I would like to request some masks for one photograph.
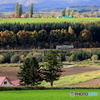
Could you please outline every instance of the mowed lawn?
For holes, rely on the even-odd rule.
[[[18,91],[20,90],[14,91],[0,91],[0,100],[100,100],[100,96],[99,93],[100,95],[100,90],[98,89],[67,89],[65,90],[22,90]],[[99,94],[96,96],[73,96],[75,97],[70,96],[70,92],[75,92],[79,93],[80,92],[85,93],[83,92],[87,93],[86,92],[92,93],[90,92],[96,92]]]
[[[22,23],[45,23],[50,22],[48,23],[55,22],[78,22],[91,21],[100,21],[100,18],[10,18],[8,19],[0,19],[0,23],[6,23],[7,22],[12,23],[16,23],[14,22],[19,23],[17,22]]]

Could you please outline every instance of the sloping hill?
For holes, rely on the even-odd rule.
[[[47,8],[45,9],[50,8],[63,8],[73,6],[80,6],[85,5],[83,6],[90,5],[100,6],[99,3],[100,5],[100,0],[27,0],[29,1],[25,0],[16,0],[18,1],[14,0],[2,0],[4,1],[0,0],[0,12],[5,11],[14,11],[15,9],[15,5],[17,2],[23,5],[25,10],[26,7],[30,7],[29,6],[32,2],[34,4],[34,8],[37,9],[43,9]]]

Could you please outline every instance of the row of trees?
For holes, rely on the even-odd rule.
[[[16,3],[16,15],[17,13],[16,17],[21,17],[21,16],[23,13],[23,9],[22,4]],[[32,18],[33,14],[33,9],[34,11],[33,7],[34,9],[33,3],[30,4],[29,13],[29,17]]]
[[[24,24],[14,23],[15,24],[8,23],[4,24],[0,24],[0,44],[1,48],[13,48],[20,47],[24,48],[28,47],[37,48],[55,48],[56,45],[69,44],[73,44],[75,48],[82,47],[99,47],[100,45],[100,38],[99,40],[100,32],[100,23],[98,22],[92,22],[90,23],[82,23],[84,24],[79,23],[73,24],[75,23],[39,23],[35,24],[33,23],[29,24],[29,23]],[[4,31],[5,30],[7,31]],[[12,30],[14,31],[11,31]]]
[[[21,70],[18,74],[18,76],[20,80],[20,84],[23,85],[30,86],[34,86],[40,84],[44,79],[46,82],[50,82],[51,86],[53,86],[53,82],[59,79],[60,76],[62,71],[62,66],[59,54],[55,51],[51,50],[45,55],[44,61],[45,59],[45,63],[43,68],[40,66],[39,65],[37,60],[35,59],[37,58],[31,57],[32,58],[27,58],[24,63],[23,66],[19,67],[21,68]]]
[[[92,10],[83,9],[80,11],[76,12],[76,10],[69,8],[64,8],[62,11],[62,16],[66,16],[79,17],[100,17],[100,12],[97,10],[92,9]]]
[[[62,10],[62,16],[72,16],[73,18],[74,14],[74,9],[70,10],[72,9],[67,9],[67,15],[66,12],[66,8]]]
[[[42,61],[43,61],[43,53],[41,52],[32,52],[27,51],[23,52],[5,52],[7,53],[3,52],[5,53],[1,52],[0,53],[0,63],[23,63],[26,58],[33,57],[34,56],[39,62]]]
[[[26,51],[28,52],[24,51],[26,52],[7,52],[5,53],[1,52],[0,55],[0,63],[23,63],[26,58],[35,57],[39,62],[43,62],[44,60],[44,56],[46,55],[47,51],[41,51],[43,52],[36,51],[38,52],[34,52],[30,51],[32,52]],[[99,60],[100,60],[100,50],[94,50],[90,51],[84,50],[77,50],[72,52],[69,50],[65,51],[67,50],[56,50],[56,52],[60,54],[61,58],[61,61],[69,60],[70,61],[80,61],[84,60],[91,59],[91,58],[93,55],[97,55]]]

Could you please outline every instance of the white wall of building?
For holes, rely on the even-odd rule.
[[[2,84],[1,86],[15,86],[13,85],[6,79],[5,79]]]

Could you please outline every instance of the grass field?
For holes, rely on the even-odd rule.
[[[83,82],[94,79],[99,78],[100,78],[100,70],[97,71],[89,72],[88,72],[80,74],[73,75],[69,76],[61,77],[58,81],[54,81],[54,87],[65,87],[69,85],[78,83]],[[41,86],[50,87],[50,83],[48,83],[44,81],[43,81],[41,85]]]
[[[13,23],[17,22],[22,23],[38,23],[51,22],[78,22],[91,21],[100,21],[100,18],[71,18],[67,19],[61,18],[19,18],[13,19],[15,18],[9,19],[11,18],[7,19],[0,19],[0,23],[4,23],[8,22]]]
[[[100,94],[99,96],[100,92],[99,89],[68,89],[64,90],[22,90],[18,91],[20,90],[16,91],[0,91],[0,100],[100,100]],[[78,93],[80,92],[85,93],[83,92],[87,93],[86,92],[90,93],[92,92],[96,92],[99,94],[96,96],[84,96],[86,95],[82,96],[73,96],[75,97],[70,96],[70,92],[74,92]]]

